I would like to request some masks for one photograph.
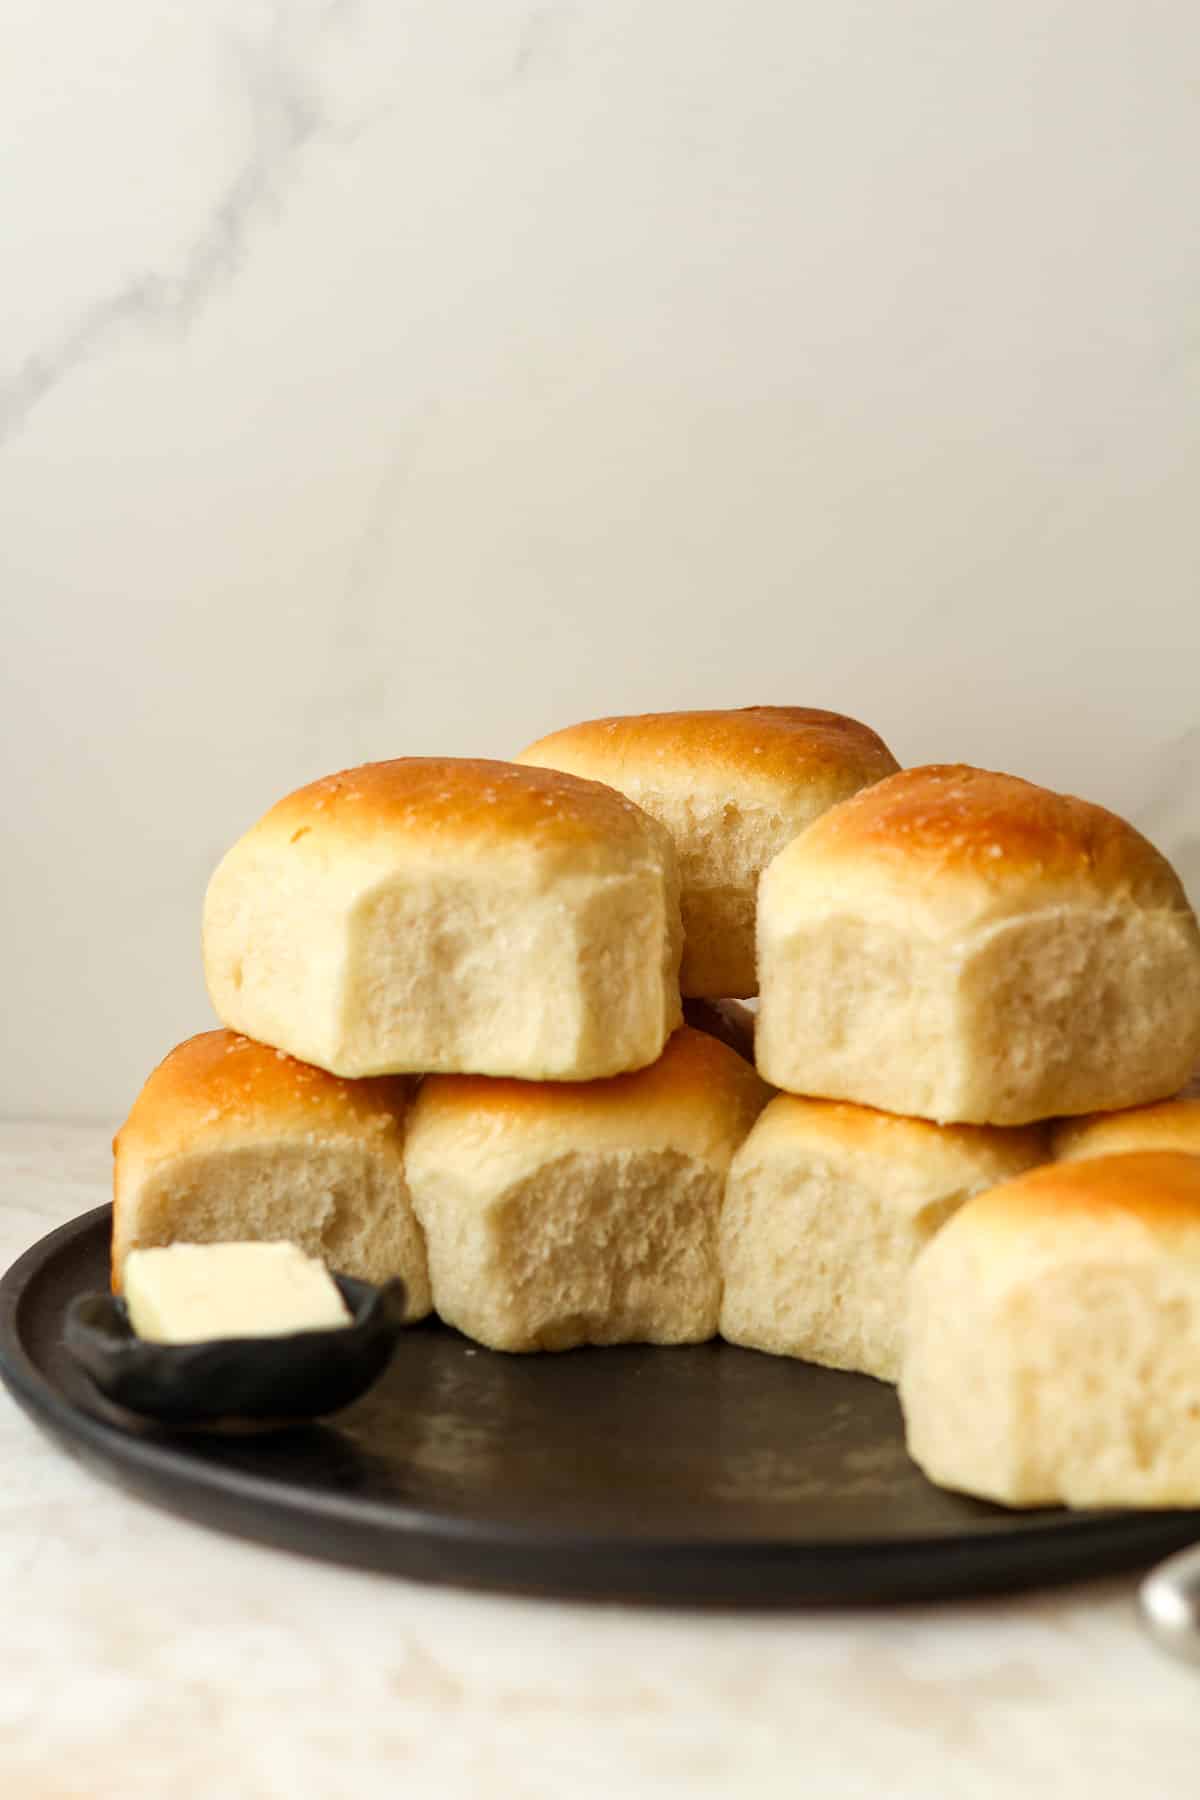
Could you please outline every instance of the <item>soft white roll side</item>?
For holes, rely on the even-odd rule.
[[[966,1198],[1045,1160],[1049,1151],[1042,1131],[937,1125],[847,1104],[780,1095],[767,1106],[732,1162],[721,1223],[722,1302],[720,1335],[737,1344],[894,1381],[899,1375],[909,1272],[917,1254]]]
[[[831,809],[774,859],[762,878],[758,918],[761,999],[756,1038],[757,1064],[768,1081],[790,1092],[840,1098],[934,1121],[1010,1125],[1141,1104],[1177,1092],[1200,1058],[1200,930],[1180,882],[1166,860],[1132,827],[1103,809],[1014,778],[956,766],[902,771]]]
[[[183,1242],[197,1244],[267,1241],[291,1242],[335,1271],[379,1283],[398,1275],[405,1282],[409,1317],[427,1315],[431,1302],[425,1243],[411,1204],[403,1165],[403,1137],[412,1084],[398,1078],[348,1082],[240,1035],[218,1029],[189,1039],[172,1051],[148,1079],[114,1142],[113,1288],[121,1292],[126,1258],[134,1250]]]
[[[407,1142],[407,1169],[414,1205],[426,1232],[435,1305],[441,1318],[491,1348],[509,1351],[560,1350],[581,1344],[698,1342],[715,1335],[719,1308],[718,1221],[729,1161],[768,1094],[749,1063],[712,1037],[684,1027],[673,1035],[659,1061],[642,1071],[592,1083],[553,1084],[466,1077],[430,1077],[423,1082],[413,1108]]]
[[[204,966],[212,1003],[225,1024],[344,1077],[446,1071],[506,1074],[532,1079],[592,1079],[653,1062],[680,1018],[678,971],[682,933],[675,854],[669,835],[621,794],[568,775],[496,762],[411,758],[363,766],[317,782],[283,799],[229,851],[210,880],[204,911]]]
[[[911,1455],[935,1483],[1012,1506],[1200,1506],[1200,1158],[1175,1152],[1147,1152],[1047,1165],[968,1201],[930,1244],[914,1265],[900,1391]]]

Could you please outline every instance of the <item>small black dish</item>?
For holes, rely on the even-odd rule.
[[[348,1276],[333,1276],[353,1319],[349,1326],[270,1336],[217,1339],[193,1343],[163,1344],[139,1338],[131,1326],[125,1301],[104,1292],[79,1295],[66,1311],[64,1341],[69,1352],[108,1399],[127,1410],[176,1428],[199,1427],[229,1431],[285,1426],[333,1414],[358,1398],[377,1380],[389,1362],[405,1322],[406,1290],[398,1278],[380,1287]]]

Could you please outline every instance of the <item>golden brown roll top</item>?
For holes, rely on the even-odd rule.
[[[805,707],[760,705],[736,709],[679,711],[602,718],[573,725],[545,736],[522,752],[519,761],[589,776],[629,793],[629,785],[651,785],[657,772],[700,789],[713,783],[757,785],[772,802],[802,786],[828,806],[865,784],[894,772],[898,765],[883,740],[863,723],[836,712]]]
[[[990,1187],[1049,1158],[1049,1139],[1045,1127],[1003,1128],[965,1124],[940,1125],[917,1117],[906,1117],[855,1104],[779,1093],[760,1116],[741,1154],[747,1162],[759,1155],[784,1158],[812,1154],[872,1158],[882,1171],[892,1170],[898,1205],[921,1204],[905,1187],[905,1177],[915,1170],[928,1177],[947,1194],[969,1187]]]
[[[881,739],[864,725],[836,713],[809,708],[758,706],[738,710],[672,712],[593,720],[550,734],[522,752],[518,761],[610,783],[662,823],[673,835],[680,857],[685,944],[681,980],[685,995],[744,998],[757,992],[754,958],[755,893],[759,874],[778,850],[826,809],[899,766]]]
[[[350,1082],[228,1029],[212,1029],[191,1037],[174,1048],[152,1071],[112,1143],[119,1168],[144,1170],[161,1158],[189,1148],[201,1134],[211,1144],[228,1138],[243,1142],[255,1132],[273,1136],[282,1129],[315,1136],[344,1133],[402,1139],[404,1118],[416,1085],[410,1077],[387,1077]]]
[[[961,765],[930,765],[900,771],[828,812],[780,858],[772,873],[772,885],[784,892],[793,881],[799,891],[835,879],[851,895],[927,905],[931,923],[971,923],[1063,899],[1105,901],[1192,916],[1181,881],[1165,857],[1130,824],[1098,805],[1043,788],[1020,778]]]
[[[1149,1105],[1058,1122],[1053,1135],[1053,1155],[1063,1161],[1140,1151],[1177,1151],[1200,1155],[1200,1084],[1194,1081],[1175,1098]]]
[[[1200,1158],[1181,1152],[1147,1150],[1070,1162],[1050,1162],[979,1196],[955,1223],[955,1239],[986,1245],[990,1276],[998,1286],[1025,1275],[1032,1263],[1074,1256],[1080,1247],[1089,1255],[1107,1254],[1117,1236],[1128,1246],[1155,1253],[1163,1249],[1200,1267]],[[1115,1235],[1105,1241],[1096,1234],[1102,1230]]]
[[[411,1114],[408,1153],[410,1166],[423,1170],[447,1157],[458,1166],[477,1158],[483,1164],[505,1155],[540,1161],[549,1155],[592,1149],[647,1150],[676,1153],[724,1168],[770,1095],[768,1087],[742,1057],[706,1033],[683,1026],[672,1035],[660,1059],[644,1069],[594,1082],[541,1083],[473,1076],[430,1077],[421,1083]]]
[[[546,864],[562,858],[572,873],[581,863],[620,873],[631,860],[658,858],[658,838],[636,806],[610,786],[550,769],[525,769],[513,763],[485,759],[405,757],[358,766],[312,782],[277,801],[247,835],[255,842],[303,846],[303,854],[316,859],[360,853],[390,866],[401,846],[419,860],[423,853],[489,858],[506,848],[521,859],[533,854]]]

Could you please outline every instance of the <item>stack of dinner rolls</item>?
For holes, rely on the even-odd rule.
[[[1062,1498],[1076,1503],[1200,1501],[1200,1182],[1188,1216],[1182,1181],[1161,1164],[1039,1170],[1053,1154],[1086,1157],[1123,1118],[1122,1150],[1166,1142],[1173,1118],[1176,1147],[1188,1134],[1187,1101],[1148,1106],[1181,1089],[1200,1056],[1200,932],[1177,875],[1134,828],[1099,808],[1007,777],[955,765],[899,772],[828,812],[773,860],[760,885],[758,1068],[787,1094],[773,1101],[734,1160],[723,1220],[723,1332],[727,1337],[899,1381],[913,1455],[937,1481],[1018,1505]],[[1140,1232],[1148,1239],[1168,1193],[1194,1239],[1197,1267],[1180,1326],[1194,1369],[1194,1425],[1173,1435],[1156,1400],[1168,1363],[1126,1380],[1128,1431],[1106,1463],[1092,1455],[1093,1431],[1079,1412],[1097,1347],[1117,1315],[1102,1278]],[[1064,1211],[1066,1192],[1099,1197],[1087,1229],[1054,1237],[1054,1255],[1039,1261],[1037,1219]],[[1163,1292],[1142,1289],[1123,1356],[1159,1343]],[[1008,1280],[998,1283],[1000,1219],[1026,1222],[1006,1239]],[[1188,1287],[1186,1258],[1175,1258],[1175,1276]],[[796,1240],[811,1254],[787,1261]],[[1074,1128],[1053,1120],[1092,1114]],[[1127,1295],[1129,1270],[1113,1278]]]
[[[953,765],[902,771],[881,739],[855,720],[810,708],[759,707],[596,720],[540,739],[511,762],[409,757],[348,770],[287,795],[231,848],[209,882],[202,927],[206,981],[222,1027],[179,1045],[151,1075],[115,1142],[113,1281],[131,1249],[177,1241],[286,1237],[347,1274],[405,1280],[413,1319],[432,1311],[484,1345],[513,1352],[621,1342],[690,1343],[712,1338],[899,1381],[913,1455],[935,1480],[1013,1504],[1200,1503],[1200,1097],[1180,1094],[1200,1057],[1200,931],[1177,876],[1142,836],[1107,811],[1012,778]]]

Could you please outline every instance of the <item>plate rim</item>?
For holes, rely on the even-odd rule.
[[[125,1431],[67,1397],[34,1361],[24,1342],[20,1317],[36,1281],[64,1250],[111,1223],[112,1205],[107,1201],[52,1228],[16,1257],[0,1277],[0,1379],[24,1412],[39,1426],[99,1473],[177,1516],[212,1525],[203,1500],[260,1509],[261,1522],[221,1523],[219,1530],[287,1548],[286,1533],[269,1527],[280,1514],[295,1527],[341,1527],[429,1554],[478,1553],[555,1562],[694,1564],[699,1560],[740,1570],[835,1563],[857,1567],[858,1576],[892,1565],[878,1592],[850,1583],[815,1582],[821,1592],[737,1598],[734,1604],[802,1607],[840,1599],[845,1603],[945,1598],[1080,1579],[1147,1562],[1200,1537],[1200,1509],[1063,1514],[1063,1508],[1047,1509],[1046,1523],[1027,1523],[1018,1534],[952,1532],[902,1539],[873,1534],[836,1539],[794,1536],[742,1539],[719,1536],[608,1536],[601,1525],[560,1529],[537,1523],[474,1516],[314,1489],[192,1457],[175,1441]],[[331,1545],[306,1551],[328,1560],[473,1587],[576,1598],[627,1597],[609,1576],[595,1586],[580,1573],[579,1585],[525,1574],[506,1582],[472,1571],[432,1573]],[[970,1557],[974,1569],[965,1581],[907,1578],[898,1567],[926,1559],[941,1566],[957,1556]],[[647,1591],[644,1580],[633,1583],[637,1598],[709,1605],[708,1595]],[[1056,1551],[1065,1551],[1061,1574],[1043,1562]],[[1038,1565],[1024,1574],[1013,1565]],[[1094,1541],[1095,1562],[1084,1553]]]

